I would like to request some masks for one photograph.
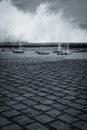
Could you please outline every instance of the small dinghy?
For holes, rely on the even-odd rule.
[[[24,53],[23,49],[22,48],[22,43],[20,41],[19,45],[19,49],[15,50],[13,50],[13,53]]]
[[[17,50],[13,50],[13,53],[24,53],[24,51],[19,49]]]
[[[49,52],[45,51],[37,51],[34,53],[36,53],[40,55],[49,55]]]

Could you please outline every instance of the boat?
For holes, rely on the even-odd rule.
[[[24,53],[24,50],[22,48],[22,43],[20,41],[19,45],[19,49],[13,50],[13,53]]]
[[[64,50],[59,42],[57,50],[54,50],[53,53],[56,53],[58,55],[67,55],[71,54],[69,49],[69,45],[66,45],[67,48],[65,49]]]

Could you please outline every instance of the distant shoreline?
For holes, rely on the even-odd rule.
[[[21,42],[21,46],[24,47],[57,47],[59,43],[60,44],[62,44],[60,45],[64,47],[65,45],[65,48],[68,44],[70,48],[87,48],[87,43],[80,43],[70,42],[72,43],[68,42],[67,43],[65,42],[52,42],[46,43],[48,42],[36,43],[31,43],[25,42]],[[9,48],[14,47],[19,47],[20,46],[20,42],[2,42],[4,43],[0,43],[0,48],[8,48],[11,47]]]

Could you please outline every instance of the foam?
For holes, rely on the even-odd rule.
[[[36,12],[32,13],[28,12],[24,12],[21,10],[20,10],[15,6],[13,4],[11,1],[12,0],[4,0],[0,2],[0,42],[5,42],[11,41],[9,42],[16,41],[35,42],[87,42],[87,34],[86,30],[82,30],[78,25],[78,24],[73,23],[73,21],[64,17],[64,14],[62,9],[56,13],[50,11],[50,4],[48,3],[40,4],[37,8]]]

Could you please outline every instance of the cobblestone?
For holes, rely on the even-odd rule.
[[[31,108],[26,108],[21,110],[22,112],[22,113],[26,114],[30,117],[34,117],[35,116],[40,115],[40,112],[37,111]]]
[[[8,111],[4,112],[1,114],[6,115],[4,116],[11,118],[9,117],[13,117],[16,116],[20,114],[20,112],[13,110]]]
[[[85,114],[83,114],[78,117],[82,119],[84,119],[82,120],[87,121],[87,113]]]
[[[53,109],[47,112],[50,116],[55,117],[59,116],[61,113],[62,112],[55,109]]]
[[[77,116],[82,113],[80,112],[82,111],[77,110],[73,108],[69,108],[63,111],[65,111],[65,112],[73,116]]]
[[[33,120],[24,115],[19,115],[21,116],[14,117],[13,120],[14,120],[18,123],[23,126],[30,123],[35,122]]]
[[[64,123],[60,121],[56,121],[52,123],[51,126],[55,128],[57,129],[55,130],[71,130],[69,125]]]
[[[48,106],[44,105],[36,105],[35,108],[37,108],[39,110],[46,111],[52,109]]]
[[[39,115],[41,116],[37,116],[36,119],[41,122],[43,123],[47,123],[52,121],[52,118],[45,115]]]
[[[13,125],[6,126],[1,129],[3,130],[21,130],[22,128],[16,124],[11,124]]]
[[[22,57],[18,56],[13,58],[8,56],[3,58],[1,54],[0,55],[0,130],[87,130],[87,66],[87,60],[61,60],[53,62],[52,61],[40,62],[36,60],[35,62],[26,57]]]
[[[27,126],[25,127],[29,130],[48,130],[48,129],[39,123],[33,123]]]
[[[81,121],[74,123],[73,125],[82,130],[87,130],[87,122]]]
[[[0,126],[9,125],[11,122],[4,117],[0,116]]]
[[[59,119],[70,124],[77,120],[77,118],[73,118],[73,117],[67,114],[65,114],[58,117],[58,119]]]

